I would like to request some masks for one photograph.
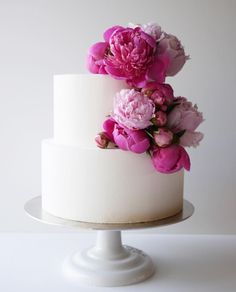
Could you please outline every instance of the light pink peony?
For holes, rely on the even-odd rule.
[[[143,88],[142,91],[140,91],[152,99],[156,106],[163,111],[165,111],[166,110],[168,105],[174,100],[174,96],[172,87],[168,84],[162,84],[154,83],[155,82],[147,84],[148,85]]]
[[[175,106],[173,110],[169,113],[167,122],[167,126],[175,133],[185,130],[187,130],[193,132],[199,125],[199,124],[203,122],[203,118],[202,113],[198,111],[197,105],[193,106],[191,102],[187,101],[187,99],[185,98],[178,98],[177,101],[178,105]]]
[[[140,92],[133,89],[123,89],[117,93],[114,99],[114,107],[113,111],[112,116],[117,122],[117,123],[126,128],[134,130],[140,129],[144,129],[152,124],[150,121],[153,116],[155,109],[155,107],[151,99],[144,95]]]
[[[168,146],[172,143],[173,137],[173,133],[169,130],[165,128],[159,128],[157,132],[156,130],[153,134],[154,140],[156,144],[160,147],[164,147]]]
[[[163,38],[160,41],[158,45],[158,54],[162,55],[162,54],[166,55],[167,54],[169,58],[169,64],[166,71],[166,75],[169,76],[173,76],[177,74],[182,68],[186,61],[189,57],[185,55],[185,52],[183,47],[177,37],[174,36],[170,34],[165,33]]]
[[[103,127],[107,135],[107,136],[111,138],[111,141],[114,141],[117,146],[121,149],[123,150],[127,150],[131,151],[135,153],[142,153],[146,151],[147,151],[150,146],[150,142],[145,132],[141,130],[131,131],[133,130],[126,129],[121,127],[115,120],[111,119],[108,119],[104,122]]]
[[[197,147],[204,136],[203,133],[199,132],[197,132],[185,131],[185,132],[180,138],[180,145],[184,146],[185,147]]]
[[[179,145],[174,144],[165,148],[161,148],[157,147],[153,150],[152,157],[153,164],[157,171],[161,172],[162,173],[173,173],[178,171],[185,167],[186,170],[190,170],[190,160],[188,155],[184,148]]]

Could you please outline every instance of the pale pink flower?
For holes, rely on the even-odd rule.
[[[168,114],[167,126],[175,133],[182,132],[180,131],[187,130],[193,132],[203,121],[203,117],[202,113],[198,111],[197,105],[194,105],[185,98],[178,98],[177,101],[178,105],[176,105],[172,111]]]
[[[173,137],[173,133],[169,130],[165,128],[159,128],[157,132],[156,130],[153,134],[154,140],[156,144],[160,147],[164,147],[168,146],[172,143]]]
[[[180,138],[180,145],[184,146],[185,147],[197,147],[204,136],[203,133],[199,132],[185,131],[185,132]]]
[[[166,71],[166,75],[169,76],[173,76],[177,74],[182,68],[186,61],[189,57],[185,55],[185,52],[183,47],[177,37],[173,35],[165,33],[163,38],[160,41],[158,45],[158,52],[160,55],[163,54],[168,55],[169,59],[169,64]]]
[[[117,123],[126,128],[131,129],[144,129],[152,124],[150,120],[153,116],[155,109],[153,102],[148,97],[144,95],[140,92],[133,89],[123,89],[117,93],[114,99],[114,108],[112,113],[112,117],[117,121]]]

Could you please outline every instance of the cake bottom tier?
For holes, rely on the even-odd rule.
[[[148,155],[144,154],[136,154],[116,149],[83,149],[75,146],[61,145],[55,143],[53,139],[42,140],[42,208],[53,215],[67,219],[96,223],[126,223],[145,222],[164,218],[172,216],[181,211],[183,203],[183,170],[173,174],[163,174],[156,172]]]

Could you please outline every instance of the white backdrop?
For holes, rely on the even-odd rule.
[[[0,0],[0,175],[0,231],[55,231],[66,230],[37,223],[25,216],[23,209],[24,202],[30,198],[40,194],[40,141],[44,138],[52,136],[52,76],[56,73],[86,73],[84,62],[87,48],[94,42],[101,40],[104,29],[115,24],[125,25],[129,22],[144,23],[151,21],[158,22],[164,30],[176,35],[180,38],[191,58],[180,73],[168,81],[173,85],[176,95],[186,96],[198,104],[206,119],[200,130],[205,133],[205,138],[200,147],[191,151],[192,171],[186,174],[185,185],[185,195],[196,207],[195,216],[190,220],[175,226],[163,228],[159,232],[192,233],[236,233],[236,178],[235,174],[236,158],[236,132],[235,127],[236,95],[235,91],[236,77],[236,1],[223,1],[212,0],[198,1],[120,0],[81,1],[77,0],[20,0]]]

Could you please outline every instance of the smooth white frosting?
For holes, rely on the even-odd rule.
[[[141,222],[148,221],[170,216],[180,211],[182,207],[183,193],[183,172],[181,171],[174,174],[165,174],[157,173],[153,166],[149,157],[145,154],[136,154],[126,151],[106,149],[84,149],[77,146],[60,145],[51,140],[44,140],[42,143],[42,198],[43,208],[47,211],[57,216],[69,219],[80,221],[110,223],[133,222]]]

